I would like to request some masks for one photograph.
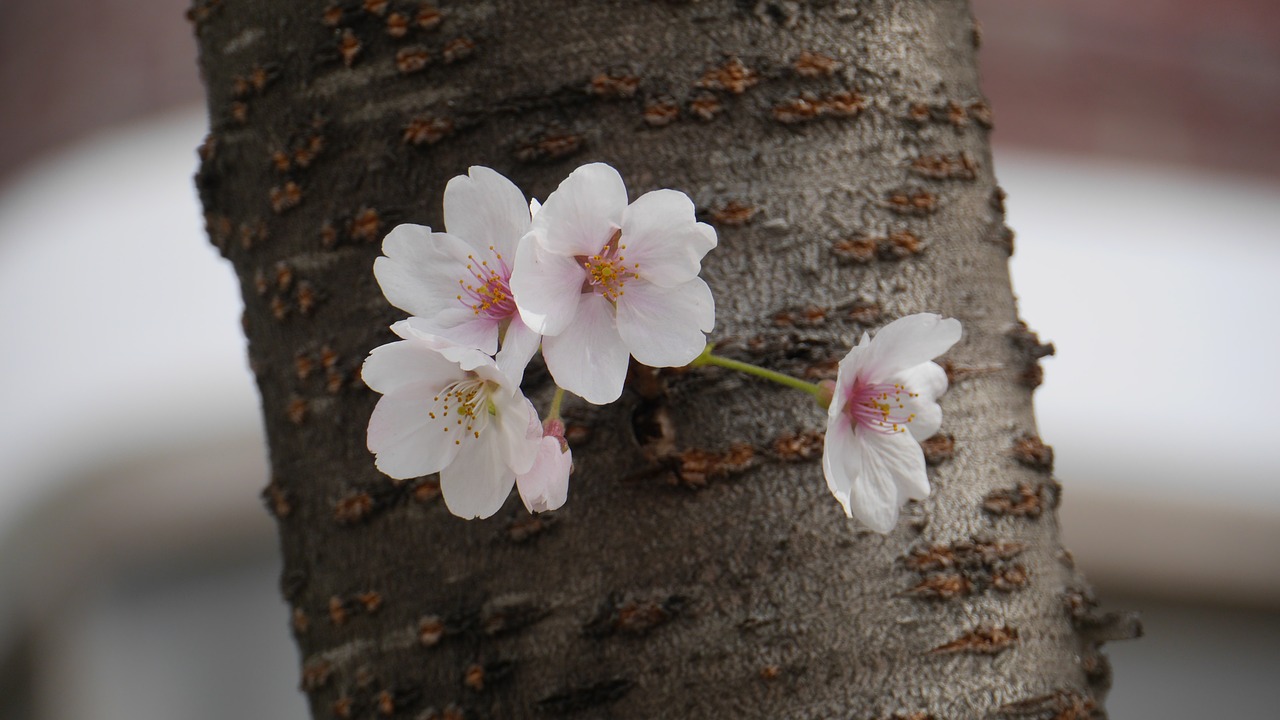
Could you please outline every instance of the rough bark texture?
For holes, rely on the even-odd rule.
[[[316,717],[884,718],[1092,717],[1110,678],[1099,642],[1127,632],[1119,618],[1099,616],[1058,539],[1050,451],[1036,439],[1030,399],[1044,348],[1017,321],[1006,265],[1011,245],[989,159],[990,114],[978,86],[975,27],[964,1],[548,0],[442,2],[204,0],[192,8],[213,126],[198,179],[212,237],[242,279],[252,363],[261,389],[275,476],[263,495],[280,524],[286,568],[282,584],[303,658],[302,682]],[[794,373],[824,378],[859,334],[907,313],[933,310],[962,320],[966,337],[945,357],[952,375],[942,436],[929,443],[933,497],[908,506],[895,533],[880,537],[847,520],[825,487],[818,461],[824,417],[804,396],[718,370],[634,372],[623,400],[609,407],[567,406],[577,464],[569,504],[554,516],[530,517],[514,497],[494,519],[466,522],[448,515],[430,478],[397,485],[376,473],[363,437],[375,396],[358,381],[359,363],[400,315],[384,301],[370,271],[383,234],[401,220],[439,226],[444,182],[473,164],[493,166],[542,199],[577,164],[598,159],[619,167],[634,195],[659,186],[685,190],[721,234],[703,272],[718,300],[716,339],[725,353]],[[544,371],[533,367],[525,385],[544,407],[550,388]]]

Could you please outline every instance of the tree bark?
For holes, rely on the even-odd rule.
[[[201,0],[192,8],[213,127],[198,178],[210,235],[241,277],[251,361],[261,390],[274,474],[263,498],[279,522],[285,565],[282,585],[303,659],[302,682],[315,717],[885,718],[1088,717],[1098,714],[1110,674],[1099,643],[1131,632],[1127,617],[1097,615],[1088,589],[1059,543],[1051,451],[1036,438],[1031,399],[1044,347],[1017,320],[1006,264],[1012,246],[989,153],[990,113],[977,84],[977,32],[964,0],[777,1],[629,0],[414,2]],[[475,164],[492,166],[541,199],[575,166],[591,160],[619,167],[633,196],[660,186],[687,191],[721,238],[703,265],[720,310],[714,338],[725,353],[792,373],[824,378],[862,332],[912,312],[938,312],[962,320],[966,336],[944,359],[951,377],[942,434],[927,444],[933,496],[909,505],[892,535],[878,536],[847,520],[825,486],[819,463],[824,416],[806,397],[712,368],[658,372],[634,367],[623,400],[611,406],[566,405],[576,464],[568,505],[553,516],[530,517],[515,497],[492,520],[464,521],[447,514],[433,478],[397,484],[377,474],[363,438],[375,397],[358,379],[359,364],[401,315],[384,301],[370,269],[383,235],[398,221],[440,226],[445,181]],[[533,366],[524,386],[543,409],[551,391],[546,370]]]

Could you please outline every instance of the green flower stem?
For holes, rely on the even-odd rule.
[[[747,363],[719,356],[712,354],[714,345],[709,342],[702,354],[689,364],[693,367],[712,365],[756,376],[813,395],[818,404],[824,408],[830,403],[831,395],[831,390],[818,384],[809,382],[781,373]]]
[[[561,406],[565,395],[565,390],[557,385],[551,404],[548,416],[548,419],[559,419],[560,417]]]

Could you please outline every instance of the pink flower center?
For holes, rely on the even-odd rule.
[[[871,383],[855,380],[847,398],[845,410],[853,423],[873,431],[887,434],[905,432],[906,426],[915,419],[915,414],[907,411],[906,399],[918,397],[918,393],[911,393],[902,384]]]
[[[492,320],[503,320],[515,314],[516,308],[509,285],[511,271],[500,254],[490,245],[495,261],[492,266],[488,260],[478,261],[473,255],[469,255],[467,269],[471,277],[458,280],[463,292],[456,296],[460,302],[471,308],[476,315]]]
[[[627,279],[638,278],[639,263],[634,263],[628,268],[623,253],[627,246],[620,244],[621,230],[617,230],[599,253],[589,256],[575,256],[576,261],[587,271],[587,277],[582,286],[582,292],[595,292],[602,295],[611,302],[616,302],[618,298],[624,294],[624,287]]]

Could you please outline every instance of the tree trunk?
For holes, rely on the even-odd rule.
[[[252,364],[262,394],[274,474],[263,496],[279,523],[286,567],[282,584],[303,658],[302,681],[315,717],[871,718],[1089,717],[1098,713],[1110,675],[1098,644],[1130,630],[1123,618],[1098,615],[1058,536],[1050,450],[1036,439],[1031,400],[1044,347],[1017,321],[1006,264],[1011,245],[989,159],[990,113],[978,87],[975,26],[965,1],[472,0],[431,5],[403,0],[325,3],[202,0],[192,9],[213,126],[198,177],[209,233],[241,277]],[[579,163],[600,160],[620,169],[633,195],[668,186],[688,192],[721,239],[703,266],[720,308],[714,338],[725,353],[793,373],[823,378],[862,332],[909,313],[936,311],[962,320],[966,336],[944,359],[952,379],[941,436],[927,443],[933,496],[908,506],[895,532],[881,537],[848,520],[826,489],[819,462],[824,415],[805,397],[716,369],[633,372],[622,401],[604,408],[567,404],[576,463],[569,503],[556,515],[530,517],[515,497],[489,521],[464,521],[447,514],[433,478],[398,484],[378,474],[364,441],[375,395],[358,380],[359,364],[401,315],[384,301],[370,269],[383,235],[399,221],[440,226],[443,185],[470,165],[492,166],[541,199]],[[525,388],[545,410],[550,379],[535,365]]]

